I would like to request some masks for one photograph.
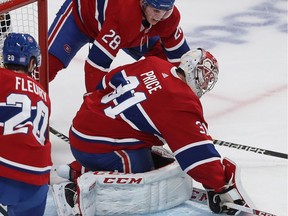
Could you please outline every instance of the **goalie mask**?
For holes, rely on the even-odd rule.
[[[219,68],[218,67],[218,63],[214,56],[210,53],[203,49],[199,48],[188,52],[181,57],[181,62],[179,66],[184,72],[185,76],[186,82],[193,91],[199,98],[207,92],[211,90],[214,86],[218,79]]]

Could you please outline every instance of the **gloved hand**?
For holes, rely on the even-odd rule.
[[[89,170],[81,165],[78,161],[73,161],[72,163],[68,164],[63,164],[58,166],[55,170],[58,176],[66,179],[76,183],[77,182],[77,178],[86,172],[90,171]]]
[[[242,198],[241,196],[236,189],[232,186],[227,186],[227,188],[222,191],[217,193],[213,190],[209,189],[206,188],[207,193],[208,197],[208,205],[211,211],[218,214],[223,213],[224,213],[228,215],[236,215],[240,213],[240,211],[235,209],[228,208],[227,206],[223,205],[225,202],[229,202],[234,203],[240,205],[245,205],[245,203]]]

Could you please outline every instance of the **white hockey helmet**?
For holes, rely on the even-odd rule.
[[[184,72],[186,81],[189,86],[193,91],[199,98],[207,92],[211,90],[214,86],[218,79],[218,75],[219,71],[218,63],[214,56],[209,52],[199,47],[198,49],[190,51],[184,54],[181,58],[181,62],[179,66]]]

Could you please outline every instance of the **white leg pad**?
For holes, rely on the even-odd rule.
[[[81,212],[83,216],[102,215],[125,214],[145,214],[160,211],[174,207],[190,199],[192,194],[193,184],[192,178],[182,171],[176,160],[175,162],[159,169],[144,173],[128,174],[113,172],[89,172],[84,174],[78,178],[79,194],[79,204]]]

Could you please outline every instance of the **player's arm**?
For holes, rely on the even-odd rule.
[[[101,31],[97,37],[94,41],[89,51],[88,57],[85,63],[85,82],[87,91],[93,91],[98,83],[104,76],[109,70],[110,66],[117,54],[121,46],[121,37],[118,30],[118,27],[114,27],[115,25],[108,24],[111,22],[106,21]]]
[[[231,175],[227,176],[223,167],[220,154],[219,154],[214,145],[211,137],[208,132],[208,126],[203,117],[202,113],[202,109],[199,102],[191,100],[191,105],[194,110],[178,113],[176,117],[184,122],[181,125],[171,122],[169,126],[169,121],[165,122],[166,127],[163,127],[166,134],[166,140],[182,169],[195,180],[201,183],[207,191],[209,199],[209,208],[215,213],[220,213],[224,212],[233,214],[238,212],[233,209],[225,208],[223,204],[226,202],[241,204],[243,204],[243,200],[240,194],[231,180]],[[177,131],[174,136],[170,135],[171,131]]]
[[[161,33],[162,31],[161,41],[163,45],[164,49],[164,51],[169,61],[177,66],[178,66],[181,56],[185,53],[190,50],[190,49],[185,38],[184,33],[179,23],[180,23],[180,14],[177,8],[175,6],[173,12],[171,15],[167,20],[163,21],[163,26],[161,26]]]
[[[211,140],[206,140],[202,142],[194,143],[194,147],[188,148],[181,152],[176,152],[176,157],[181,165],[185,167],[184,169],[192,178],[201,183],[207,191],[209,208],[215,213],[226,213],[230,215],[234,215],[240,213],[237,210],[226,207],[223,203],[235,203],[244,206],[245,202],[243,198],[243,194],[238,191],[236,183],[233,180],[232,175],[227,175],[227,171],[222,163],[220,159],[220,155],[214,147]],[[194,161],[190,166],[184,165],[189,163],[189,159],[186,160],[182,158],[184,153],[186,155],[191,153],[190,161]],[[201,154],[201,152],[205,152],[205,155]],[[242,186],[239,181],[238,186]],[[198,150],[194,150],[198,148]],[[190,152],[194,151],[194,153]]]

